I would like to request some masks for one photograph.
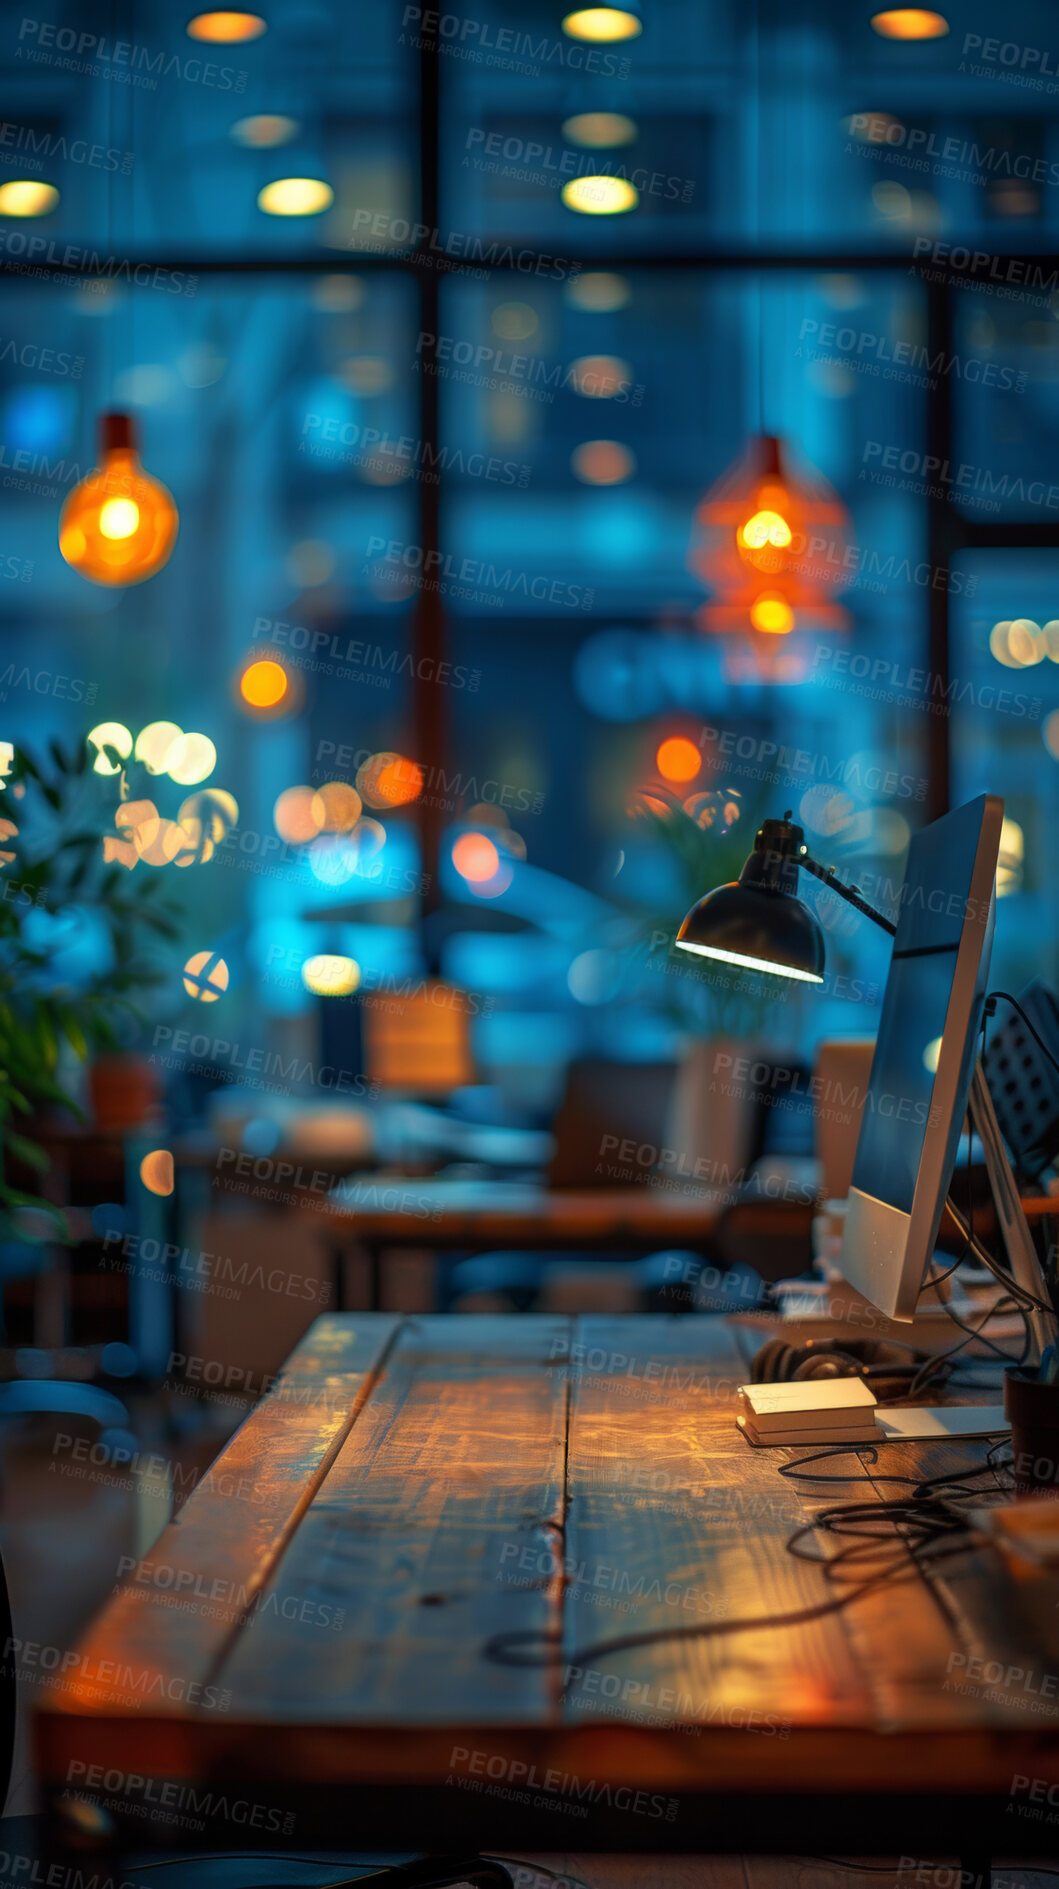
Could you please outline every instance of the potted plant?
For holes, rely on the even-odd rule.
[[[144,947],[149,938],[175,940],[179,935],[177,912],[163,897],[159,876],[151,873],[134,882],[122,867],[104,861],[103,836],[113,824],[113,782],[89,769],[87,749],[72,758],[52,742],[47,766],[9,744],[0,745],[0,1072],[0,1241],[22,1243],[68,1237],[62,1210],[12,1177],[12,1169],[43,1176],[50,1162],[40,1139],[41,1124],[56,1111],[83,1115],[71,1077],[77,1066],[93,1056],[121,1054],[137,1017],[134,994],[162,981],[164,974]]]

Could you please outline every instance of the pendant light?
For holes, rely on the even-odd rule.
[[[175,545],[179,524],[175,502],[167,488],[144,471],[139,459],[133,420],[128,413],[109,411],[100,418],[100,465],[74,488],[63,507],[59,523],[59,549],[64,560],[90,582],[111,587],[131,586],[151,577],[166,564]],[[106,222],[108,250],[113,250],[113,175],[107,174]],[[108,141],[113,144],[113,98],[108,102]]]
[[[91,582],[110,586],[129,586],[146,580],[166,564],[175,544],[180,520],[172,496],[164,485],[145,472],[139,460],[133,421],[127,413],[109,412],[101,418],[100,466],[73,489],[62,511],[59,527],[59,550],[68,564]]]
[[[728,673],[732,679],[798,681],[807,669],[804,650],[785,641],[797,629],[845,631],[851,620],[836,596],[851,580],[855,558],[848,513],[829,483],[804,460],[797,464],[787,445],[766,428],[764,312],[762,278],[759,270],[757,299],[758,427],[738,460],[706,494],[695,512],[688,562],[713,595],[694,615],[698,627],[727,636]],[[762,101],[759,21],[754,20],[758,129],[754,144],[760,166]],[[760,176],[753,192],[758,203],[757,240],[761,247]]]

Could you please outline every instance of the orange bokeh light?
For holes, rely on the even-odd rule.
[[[656,755],[656,765],[659,773],[665,780],[684,784],[694,779],[701,770],[703,758],[701,750],[687,737],[671,737],[661,742]]]
[[[324,784],[314,795],[311,810],[312,816],[321,831],[330,833],[347,832],[353,829],[360,817],[362,809],[361,797],[353,787],[342,781],[332,781]]]
[[[943,16],[934,11],[920,8],[898,8],[880,12],[871,19],[872,28],[882,37],[904,40],[924,40],[946,36],[949,31],[948,23]]]
[[[417,799],[424,785],[424,771],[418,764],[395,752],[385,751],[374,755],[358,770],[356,781],[357,788],[366,804],[378,808],[395,808],[412,802]]]
[[[262,659],[251,663],[240,677],[240,692],[246,704],[256,708],[271,708],[281,702],[287,693],[289,685],[287,675],[281,664],[271,659]]]
[[[296,786],[284,790],[279,796],[274,807],[274,822],[278,833],[287,843],[295,845],[306,844],[316,838],[320,830],[320,821],[317,816],[317,796],[312,788],[307,786]]]
[[[499,872],[500,858],[496,845],[482,833],[463,833],[455,842],[452,849],[452,862],[460,876],[471,884],[482,884],[492,879]]]
[[[248,12],[233,10],[216,10],[196,15],[190,20],[186,29],[189,36],[197,40],[219,44],[231,44],[245,42],[258,38],[267,30],[264,18]]]

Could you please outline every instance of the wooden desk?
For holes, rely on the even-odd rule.
[[[42,1773],[54,1795],[87,1784],[148,1843],[190,1844],[177,1812],[138,1821],[145,1805],[251,1802],[288,1821],[205,1828],[201,1846],[299,1848],[318,1842],[420,1848],[896,1854],[1055,1853],[1058,1827],[1038,1790],[1059,1782],[1059,1578],[1044,1575],[1016,1584],[991,1551],[967,1551],[928,1584],[909,1556],[906,1579],[804,1624],[673,1638],[672,1629],[809,1610],[834,1590],[784,1546],[797,1519],[821,1503],[888,1495],[881,1473],[928,1475],[982,1461],[985,1445],[883,1445],[875,1468],[845,1457],[849,1481],[797,1486],[776,1473],[796,1452],[749,1449],[733,1425],[733,1391],[748,1374],[732,1328],[717,1319],[392,1318],[322,1317],[140,1568],[91,1629],[66,1677],[38,1701],[37,1736]],[[672,1635],[645,1646],[609,1651],[597,1643],[648,1631]]]

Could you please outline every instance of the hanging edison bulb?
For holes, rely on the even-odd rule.
[[[176,541],[179,519],[174,500],[165,486],[144,471],[138,456],[131,417],[123,413],[108,413],[102,416],[100,466],[73,489],[61,513],[58,542],[63,558],[83,576],[95,583],[111,586],[133,585],[150,577],[167,563]]]
[[[804,653],[780,652],[785,639],[797,629],[847,630],[850,618],[837,598],[856,574],[856,549],[850,537],[848,514],[831,487],[808,465],[794,471],[781,441],[770,435],[753,437],[737,464],[705,495],[696,512],[688,563],[713,593],[695,616],[700,627],[729,636],[729,671],[778,680],[797,680]]]

